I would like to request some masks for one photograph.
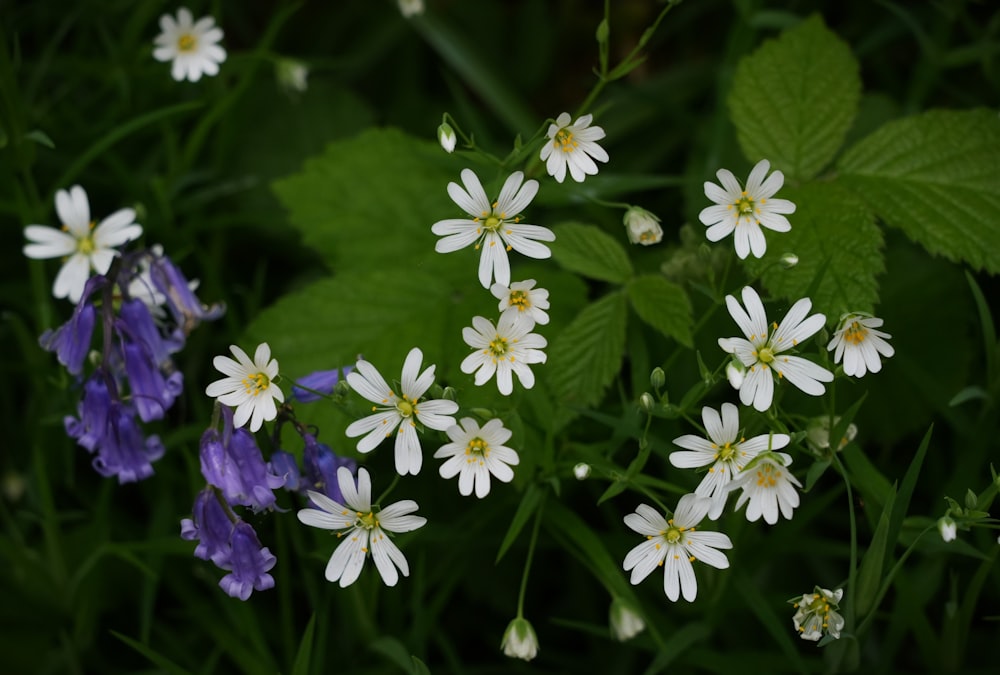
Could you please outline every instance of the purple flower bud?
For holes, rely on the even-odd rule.
[[[165,296],[168,307],[174,319],[185,335],[189,334],[201,321],[218,319],[225,311],[225,304],[219,303],[209,306],[203,304],[194,294],[180,269],[167,256],[160,256],[153,259],[150,265],[150,277],[157,290]]]
[[[45,331],[39,339],[40,346],[47,351],[55,352],[60,363],[64,365],[70,374],[79,375],[82,371],[83,363],[91,343],[96,316],[96,311],[93,305],[83,300],[76,307],[71,318],[58,329]]]
[[[351,459],[337,456],[329,446],[318,442],[314,435],[306,433],[302,436],[305,442],[304,457],[304,463],[306,487],[324,494],[339,503],[343,503],[343,498],[337,478],[337,470],[343,466],[349,468],[352,474],[356,474],[357,468],[356,462]]]
[[[64,421],[67,434],[87,450],[93,452],[101,445],[108,431],[110,410],[112,405],[112,395],[117,400],[117,393],[112,394],[108,378],[105,372],[99,368],[85,381],[83,398],[78,407],[79,419],[67,416]]]
[[[187,540],[195,540],[200,541],[194,552],[195,556],[204,560],[210,560],[222,569],[229,564],[231,549],[230,541],[234,527],[232,521],[217,497],[214,489],[210,486],[198,493],[194,503],[192,513],[194,519],[182,519],[181,524],[181,538]]]
[[[339,380],[341,370],[345,375],[353,370],[353,366],[346,366],[340,369],[315,371],[298,380],[298,384],[320,393],[328,395],[332,393]],[[292,386],[292,396],[300,402],[305,403],[320,400],[320,396],[312,391],[308,391],[298,386]]]
[[[167,385],[162,373],[152,359],[152,355],[142,342],[124,338],[122,346],[126,371],[133,402],[141,419],[145,422],[161,419],[174,401],[179,382],[175,379],[171,386]],[[180,372],[175,372],[175,376],[182,376]]]
[[[270,471],[284,479],[284,488],[291,492],[296,492],[302,489],[302,482],[301,477],[295,456],[285,451],[279,450],[272,453],[269,464]]]
[[[127,326],[127,331],[133,339],[144,343],[157,367],[172,369],[171,354],[175,345],[165,340],[146,304],[137,299],[130,299],[122,301],[119,313],[121,323]]]
[[[244,601],[249,598],[253,590],[263,591],[274,587],[274,579],[268,572],[276,564],[276,558],[267,548],[262,546],[254,530],[248,523],[241,521],[236,524],[231,537],[231,554],[227,565],[232,571],[220,580],[219,585],[230,596]]]
[[[94,468],[103,476],[117,476],[119,483],[135,482],[147,478],[153,474],[152,462],[158,460],[164,454],[164,447],[158,436],[144,437],[135,419],[135,411],[126,405],[114,404],[108,415],[107,433],[97,449],[98,455],[93,461]]]

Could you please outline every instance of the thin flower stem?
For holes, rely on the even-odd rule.
[[[931,524],[921,531],[910,545],[904,552],[885,578],[882,586],[876,594],[871,610],[855,631],[855,636],[860,637],[874,618],[876,614],[876,610],[890,587],[893,579],[909,556],[914,551],[917,544],[925,534],[935,528],[936,524]],[[850,612],[853,614],[853,607]]]
[[[535,521],[532,532],[524,569],[522,575],[518,599],[517,610],[517,618],[523,618],[523,610],[524,600],[526,593],[528,579],[532,563],[533,556],[540,528],[545,502],[543,497],[535,516]]]
[[[380,495],[378,499],[373,502],[373,504],[381,504],[389,495],[396,486],[400,478],[400,474],[395,474],[394,478],[392,482],[386,490]]]
[[[853,632],[853,626],[855,618],[857,561],[857,528],[852,487],[846,469],[834,451],[830,457],[844,479],[847,493],[850,527],[850,563],[848,579],[848,595],[846,623],[846,632]],[[869,616],[875,613],[871,612]]]

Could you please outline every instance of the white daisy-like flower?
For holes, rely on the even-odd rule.
[[[570,125],[571,117],[568,112],[563,112],[556,119],[554,124],[550,124],[547,134],[549,141],[544,144],[540,153],[540,159],[546,162],[547,172],[559,182],[563,182],[568,168],[571,176],[576,182],[583,182],[587,175],[596,175],[599,170],[594,160],[607,163],[609,155],[596,141],[604,138],[606,134],[602,127],[592,126],[593,114],[584,115]]]
[[[398,428],[395,444],[395,466],[399,475],[418,474],[422,464],[422,453],[416,425],[416,421],[431,429],[443,431],[456,424],[452,414],[458,411],[458,403],[444,399],[419,401],[434,382],[436,366],[432,364],[420,373],[423,355],[419,348],[412,348],[404,361],[400,384],[400,395],[396,394],[373,365],[360,359],[352,372],[347,375],[347,382],[356,392],[376,405],[372,406],[374,414],[352,423],[346,430],[347,437],[365,436],[357,443],[358,452],[369,453]]]
[[[403,500],[380,509],[373,509],[371,502],[371,481],[368,471],[363,467],[357,468],[357,485],[348,467],[339,467],[336,478],[345,504],[341,504],[318,492],[308,491],[309,500],[319,508],[308,508],[298,511],[297,516],[302,523],[314,527],[337,531],[337,537],[343,540],[335,550],[326,567],[325,576],[331,582],[337,582],[345,588],[357,580],[367,557],[371,556],[386,586],[395,586],[400,575],[409,576],[408,564],[403,554],[385,533],[401,533],[415,530],[426,524],[426,518],[412,514],[419,508],[414,500]]]
[[[533,387],[535,379],[529,365],[546,362],[546,354],[541,350],[547,346],[546,338],[531,332],[533,325],[518,319],[517,315],[504,312],[496,325],[481,316],[473,317],[473,326],[463,328],[463,340],[475,350],[462,361],[460,368],[466,374],[475,373],[475,384],[480,387],[496,375],[498,389],[504,395],[511,395],[513,388],[512,373],[516,373],[522,385],[529,389]]]
[[[803,358],[783,353],[819,331],[825,323],[825,316],[819,313],[806,317],[811,307],[811,300],[807,298],[800,299],[791,307],[780,325],[772,324],[773,332],[769,332],[769,326],[760,297],[752,287],[744,287],[741,293],[746,311],[732,295],[726,295],[727,309],[747,338],[720,338],[717,343],[723,350],[736,356],[747,369],[739,390],[741,403],[763,412],[770,407],[773,398],[774,376],[785,379],[808,395],[819,396],[825,392],[823,382],[833,382],[834,376],[829,370]]]
[[[837,329],[828,345],[829,352],[835,350],[834,362],[839,363],[843,360],[844,371],[847,375],[860,378],[868,372],[876,373],[881,370],[880,354],[887,358],[894,356],[894,349],[886,340],[892,336],[876,329],[883,325],[883,320],[864,313],[850,313],[842,316]]]
[[[723,512],[729,492],[726,487],[750,460],[762,451],[779,449],[788,445],[791,437],[786,434],[768,434],[756,436],[748,440],[741,438],[737,441],[739,434],[739,418],[737,406],[730,403],[723,403],[720,413],[709,407],[703,407],[702,416],[709,439],[693,435],[686,435],[676,438],[673,443],[687,450],[670,453],[669,460],[677,468],[695,468],[709,466],[708,471],[696,489],[695,494],[712,499],[712,504],[707,516],[712,520],[718,519]]]
[[[530,319],[532,323],[544,325],[549,322],[549,317],[545,310],[549,309],[549,292],[545,289],[535,287],[536,282],[533,278],[527,280],[513,283],[509,286],[498,282],[493,284],[490,291],[499,301],[498,309],[503,313],[510,312],[524,318]]]
[[[779,513],[789,520],[792,518],[794,509],[799,506],[800,500],[796,487],[801,488],[801,484],[787,468],[792,462],[791,456],[785,453],[775,452],[767,452],[761,454],[747,465],[736,478],[727,485],[728,490],[743,489],[734,509],[739,510],[744,503],[748,503],[745,515],[750,522],[756,522],[762,515],[766,523],[773,525],[777,522]]]
[[[744,190],[731,171],[722,168],[716,173],[723,187],[709,181],[704,183],[705,196],[717,204],[701,210],[699,220],[708,227],[706,235],[711,242],[718,242],[733,232],[736,251],[739,258],[744,259],[751,253],[758,259],[765,254],[766,243],[761,227],[765,227],[776,232],[788,232],[792,227],[783,214],[795,213],[795,203],[785,199],[772,199],[773,195],[782,187],[784,178],[781,171],[776,171],[764,180],[770,167],[768,160],[760,160],[751,171]]]
[[[135,223],[135,211],[130,208],[119,209],[96,225],[92,222],[87,194],[81,186],[76,185],[67,190],[57,190],[55,201],[57,214],[63,225],[61,230],[50,226],[30,225],[25,228],[24,233],[29,242],[23,249],[23,254],[32,259],[66,258],[52,286],[55,298],[66,298],[74,303],[79,302],[92,270],[98,274],[106,274],[118,252],[115,248],[142,235],[142,227]]]
[[[216,356],[213,361],[214,367],[227,376],[208,385],[206,395],[218,399],[219,403],[236,408],[233,422],[236,427],[241,427],[249,421],[249,429],[254,432],[261,428],[263,421],[272,421],[278,416],[275,401],[284,402],[283,393],[276,383],[279,367],[277,360],[271,358],[269,343],[261,343],[256,349],[253,362],[239,346],[231,345],[230,350],[236,360],[223,356]]]
[[[633,530],[646,536],[647,540],[631,550],[624,560],[624,569],[631,572],[630,582],[634,585],[640,583],[658,566],[664,566],[664,588],[666,596],[673,602],[681,595],[691,603],[697,596],[697,582],[692,564],[696,559],[718,569],[725,569],[729,567],[728,557],[718,549],[732,549],[732,542],[728,536],[720,532],[700,531],[696,529],[711,508],[712,500],[692,494],[682,496],[672,518],[668,520],[652,507],[642,504],[637,507],[636,512],[625,517],[625,524]]]
[[[510,482],[514,475],[511,466],[519,464],[519,457],[516,451],[504,445],[512,436],[512,432],[505,428],[501,420],[493,418],[481,427],[472,418],[462,418],[458,424],[448,428],[446,432],[451,441],[435,452],[434,458],[450,458],[439,467],[442,478],[449,479],[459,475],[459,491],[464,496],[470,496],[475,488],[476,496],[481,499],[489,495],[491,475],[502,482]]]
[[[839,602],[843,596],[843,588],[833,591],[816,586],[813,593],[804,594],[800,597],[788,601],[797,609],[793,617],[793,625],[803,640],[818,641],[825,633],[838,640],[846,620],[836,611],[839,607]]]
[[[444,237],[436,243],[435,250],[440,253],[449,253],[474,244],[476,249],[482,249],[479,268],[479,280],[484,288],[490,288],[492,279],[506,286],[510,283],[510,270],[507,252],[512,249],[532,258],[543,259],[551,257],[551,250],[539,241],[554,241],[555,234],[546,227],[520,223],[520,215],[538,192],[538,182],[534,180],[525,181],[522,171],[514,172],[506,181],[497,200],[491,204],[476,174],[467,168],[460,173],[465,189],[450,181],[447,190],[452,200],[473,218],[440,220],[432,226],[432,233]]]
[[[226,50],[217,43],[223,38],[223,31],[215,25],[215,19],[210,16],[202,17],[195,23],[191,12],[183,7],[178,10],[176,19],[168,14],[161,15],[159,22],[162,31],[154,40],[153,58],[161,62],[172,61],[171,75],[175,81],[189,80],[196,83],[203,75],[214,76],[219,72],[219,65],[227,59]]]

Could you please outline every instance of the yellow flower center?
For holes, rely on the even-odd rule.
[[[844,331],[843,336],[844,340],[854,345],[858,345],[866,339],[868,332],[866,328],[857,321],[855,321]]]
[[[358,512],[356,517],[355,526],[362,529],[370,530],[379,527],[379,521],[376,515],[372,512],[365,514]]]
[[[507,339],[498,335],[496,338],[489,343],[489,348],[495,357],[499,358],[504,356],[508,349]]]
[[[717,458],[727,462],[737,452],[737,448],[730,442],[727,442],[717,450],[716,457]]]
[[[521,312],[531,307],[528,291],[515,290],[510,292],[509,301],[510,306],[517,307]]]
[[[194,35],[186,33],[178,37],[177,43],[177,47],[180,52],[191,52],[195,50],[197,46],[197,41]]]
[[[270,379],[265,373],[260,372],[247,376],[241,381],[250,396],[256,396],[268,389],[270,383]]]
[[[402,399],[397,402],[396,407],[401,416],[407,418],[416,412],[416,401],[410,401],[405,395]]]
[[[764,464],[756,470],[757,480],[757,485],[766,488],[773,488],[777,484],[777,480],[781,478],[781,472],[771,464]]]
[[[553,146],[567,153],[573,152],[578,147],[578,143],[574,138],[573,133],[565,128],[558,131],[553,139]]]
[[[475,437],[468,442],[465,451],[465,455],[470,456],[475,455],[481,457],[489,456],[490,448],[487,442],[479,437]]]
[[[758,356],[759,361],[765,364],[771,364],[775,359],[775,355],[773,351],[770,347],[765,347],[759,351]]]

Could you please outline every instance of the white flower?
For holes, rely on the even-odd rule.
[[[230,345],[230,350],[237,360],[224,356],[216,356],[213,361],[214,367],[227,376],[210,384],[206,389],[206,395],[218,399],[219,403],[236,408],[233,422],[236,427],[242,427],[249,419],[251,431],[256,432],[262,426],[262,422],[275,419],[277,415],[276,401],[284,402],[283,392],[275,383],[279,370],[278,362],[271,358],[269,343],[261,343],[256,349],[253,362],[242,349],[235,345]]]
[[[454,131],[450,125],[446,123],[442,123],[438,128],[437,134],[440,145],[444,150],[450,154],[454,151],[457,144],[457,137]]]
[[[738,391],[742,386],[744,380],[746,369],[744,365],[737,359],[733,359],[726,365],[726,373],[727,379],[732,387]]]
[[[578,118],[574,124],[570,124],[571,118],[569,113],[563,112],[556,119],[554,124],[550,124],[547,134],[549,141],[544,144],[540,153],[540,159],[546,162],[547,172],[559,182],[563,182],[568,168],[571,176],[576,182],[583,182],[587,175],[596,175],[599,169],[594,161],[607,162],[609,157],[606,151],[595,142],[606,137],[603,128],[590,125],[594,115],[588,114]]]
[[[395,466],[399,475],[418,474],[422,464],[422,455],[415,420],[431,429],[443,431],[454,425],[456,420],[450,415],[458,410],[457,402],[442,399],[419,402],[421,398],[434,382],[436,366],[431,365],[421,373],[422,353],[419,348],[412,348],[404,361],[400,384],[401,395],[396,394],[372,364],[363,360],[358,361],[353,371],[347,375],[347,382],[357,393],[377,405],[372,407],[374,414],[352,423],[346,430],[347,437],[365,436],[356,444],[360,453],[370,452],[399,427],[395,443]]]
[[[510,466],[520,464],[517,452],[503,444],[511,438],[512,432],[504,427],[500,419],[490,419],[481,429],[477,422],[470,418],[462,418],[458,424],[447,429],[446,433],[452,442],[444,445],[435,452],[434,458],[450,458],[439,467],[442,478],[449,479],[459,475],[459,490],[462,495],[470,496],[475,486],[476,496],[481,499],[489,495],[491,475],[502,482],[510,482],[514,475]]]
[[[506,656],[530,661],[536,656],[539,649],[538,639],[530,622],[522,617],[518,617],[511,621],[503,635],[501,648]]]
[[[626,212],[623,220],[629,241],[634,244],[641,244],[647,246],[659,243],[662,239],[663,231],[659,224],[660,220],[656,215],[640,207],[632,206]]]
[[[723,403],[720,413],[709,407],[703,407],[702,416],[709,440],[693,435],[683,435],[672,442],[687,450],[670,453],[669,460],[677,468],[692,468],[709,466],[708,471],[696,489],[695,494],[713,499],[708,515],[711,520],[717,520],[723,512],[729,492],[726,487],[750,460],[762,451],[783,448],[790,442],[790,436],[783,434],[759,435],[749,440],[743,439],[737,440],[739,433],[739,421],[738,408],[730,403]]]
[[[326,568],[325,577],[332,582],[338,581],[341,587],[348,586],[358,579],[366,558],[370,554],[386,586],[394,586],[398,580],[397,566],[403,576],[408,576],[409,568],[404,555],[385,533],[409,532],[421,527],[427,522],[424,517],[412,515],[419,507],[414,500],[402,500],[376,511],[371,505],[371,481],[368,471],[363,467],[358,468],[356,488],[353,476],[347,467],[340,467],[337,472],[338,483],[345,504],[341,504],[318,492],[308,491],[308,497],[319,509],[307,508],[297,512],[298,519],[306,525],[337,531],[337,537],[344,539],[335,550]]]
[[[633,638],[645,629],[645,623],[641,615],[636,612],[631,606],[619,597],[614,597],[609,610],[609,621],[612,635],[616,640],[623,642]]]
[[[834,638],[839,639],[841,631],[845,624],[844,618],[836,611],[839,607],[839,602],[843,595],[843,588],[832,591],[816,586],[813,593],[808,593],[789,601],[797,610],[793,617],[793,623],[801,638],[806,640],[818,641],[825,632]]]
[[[495,328],[493,323],[481,316],[473,317],[473,326],[463,328],[463,340],[475,350],[461,362],[461,371],[467,374],[475,373],[475,385],[482,386],[496,374],[498,390],[505,395],[511,395],[513,388],[512,373],[516,373],[522,385],[529,389],[533,387],[535,379],[529,365],[546,362],[546,356],[542,349],[547,346],[546,338],[531,332],[533,325],[519,320],[516,314],[503,313]]]
[[[762,515],[766,523],[774,525],[777,521],[779,512],[789,521],[793,515],[793,510],[801,503],[795,487],[802,488],[801,484],[787,468],[793,461],[787,453],[768,452],[758,456],[755,460],[748,464],[735,479],[728,484],[728,490],[743,489],[734,509],[738,510],[749,500],[745,515],[750,522],[756,522]]]
[[[226,60],[226,50],[217,44],[223,38],[223,31],[215,25],[214,19],[209,15],[194,22],[190,11],[182,6],[178,11],[176,20],[168,14],[161,15],[159,23],[162,31],[154,40],[156,46],[153,52],[154,59],[162,62],[173,61],[171,73],[174,80],[179,81],[186,79],[192,82],[198,81],[202,75],[213,76],[219,72],[219,65]]]
[[[944,516],[938,520],[937,526],[943,541],[949,543],[957,538],[957,523],[949,516]]]
[[[831,420],[829,416],[821,416],[810,420],[806,429],[806,440],[809,448],[816,456],[823,457],[830,448],[830,442]],[[857,436],[858,428],[854,423],[850,423],[845,430],[835,451],[840,451]],[[841,417],[834,417],[832,423],[835,427],[839,422]]]
[[[414,16],[423,14],[425,10],[424,0],[398,0],[398,6],[402,16],[405,18],[410,18]]]
[[[538,182],[530,179],[522,184],[524,176],[522,172],[514,172],[506,181],[497,200],[491,204],[476,174],[468,169],[463,169],[461,176],[465,189],[453,182],[449,182],[447,190],[452,200],[473,218],[441,220],[432,225],[432,233],[444,237],[434,246],[438,253],[449,253],[474,244],[476,249],[482,248],[479,269],[479,280],[484,288],[490,288],[492,279],[507,286],[510,282],[510,270],[507,251],[513,249],[531,258],[542,259],[551,257],[551,249],[538,241],[554,241],[556,235],[548,228],[520,223],[520,214],[537,194]]]
[[[586,480],[591,474],[592,470],[590,465],[584,462],[580,462],[573,466],[573,474],[577,480]]]
[[[725,569],[730,566],[727,557],[717,549],[729,549],[733,547],[730,538],[721,532],[702,532],[695,529],[707,514],[712,504],[711,500],[692,494],[682,496],[671,520],[667,520],[651,507],[645,504],[638,505],[636,512],[625,517],[625,524],[635,531],[646,536],[647,540],[631,550],[624,559],[624,570],[631,570],[631,582],[634,586],[644,579],[658,566],[664,566],[664,588],[667,598],[675,602],[681,594],[689,602],[694,601],[697,594],[697,583],[691,562],[698,560],[718,569]]]
[[[136,212],[130,208],[120,209],[104,219],[96,227],[91,219],[89,203],[85,190],[77,184],[68,191],[58,190],[55,199],[56,211],[63,226],[61,230],[50,226],[30,225],[25,228],[24,233],[29,242],[23,249],[23,254],[32,259],[66,258],[54,282],[53,293],[56,298],[66,298],[75,303],[79,302],[92,270],[99,274],[106,274],[118,252],[115,248],[142,235],[142,227],[134,222]]]
[[[766,243],[761,226],[777,232],[788,232],[792,227],[783,214],[795,213],[795,204],[787,199],[770,199],[783,185],[783,175],[781,171],[776,171],[764,181],[771,164],[766,160],[760,160],[750,172],[745,191],[731,172],[722,168],[716,173],[723,187],[709,181],[704,183],[705,196],[717,204],[701,210],[699,220],[709,228],[706,232],[707,238],[713,242],[719,241],[735,231],[734,240],[738,258],[745,259],[751,251],[757,259],[765,255]]]
[[[892,336],[876,329],[883,325],[883,320],[864,313],[850,313],[842,316],[837,329],[828,345],[828,350],[835,350],[834,363],[840,363],[842,359],[845,375],[861,378],[869,371],[875,373],[881,371],[881,362],[879,354],[887,358],[894,355],[894,349],[886,340]]]
[[[500,300],[498,308],[503,314],[508,312],[530,319],[532,324],[536,323],[543,325],[548,324],[549,316],[544,310],[549,309],[549,292],[543,288],[534,289],[536,282],[533,278],[524,281],[512,283],[508,286],[498,282],[491,285],[490,292]]]
[[[730,313],[747,338],[722,338],[717,342],[723,350],[736,355],[748,370],[739,392],[742,405],[751,405],[759,411],[766,411],[772,403],[774,384],[772,371],[809,395],[820,396],[825,392],[822,382],[833,382],[833,373],[803,358],[781,353],[794,347],[820,330],[825,323],[825,315],[817,313],[807,318],[812,302],[807,298],[800,299],[792,306],[779,326],[774,324],[771,333],[761,300],[752,287],[743,287],[742,296],[746,312],[732,294],[726,296],[726,303]]]

